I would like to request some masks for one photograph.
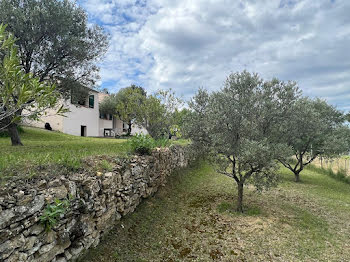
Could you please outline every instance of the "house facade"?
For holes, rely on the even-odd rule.
[[[100,114],[99,109],[99,104],[108,94],[103,93],[93,90],[89,90],[89,94],[85,100],[78,103],[74,103],[70,100],[63,100],[59,103],[70,111],[63,115],[65,116],[57,115],[55,109],[48,109],[39,121],[26,121],[24,124],[35,127],[44,128],[46,123],[49,123],[52,129],[64,133],[77,136],[102,137],[113,137],[117,135],[125,134],[129,126],[122,121],[109,114]],[[133,129],[132,134],[139,133],[147,133],[147,131],[141,127],[135,126],[133,124]]]

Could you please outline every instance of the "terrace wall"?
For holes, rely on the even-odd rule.
[[[26,181],[22,179],[10,182],[0,187],[0,261],[8,262],[13,261],[48,261],[61,262],[75,260],[91,247],[97,246],[102,236],[113,226],[115,221],[119,220],[127,214],[134,211],[141,201],[155,193],[161,185],[165,183],[168,176],[175,170],[187,166],[191,157],[188,147],[173,146],[169,148],[157,149],[149,156],[135,156],[129,159],[120,160],[118,164],[114,164],[112,171],[104,173],[94,172],[83,172],[57,177],[53,176],[44,176]],[[53,203],[55,199],[67,199],[70,198],[70,207],[58,220],[52,230],[46,232],[40,218],[48,204]]]

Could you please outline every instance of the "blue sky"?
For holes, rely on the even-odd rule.
[[[295,80],[306,95],[321,97],[345,111],[350,111],[350,0],[251,0],[247,1],[239,0],[186,1],[182,0],[109,0],[81,0],[77,2],[88,12],[90,22],[101,24],[110,35],[110,46],[106,55],[101,64],[101,88],[105,87],[114,92],[131,84],[141,85],[149,92],[170,88],[185,99],[189,99],[200,86],[210,90],[220,89],[228,73],[245,70],[259,73],[265,80],[275,77],[285,80]]]

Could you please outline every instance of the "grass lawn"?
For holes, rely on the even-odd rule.
[[[120,139],[94,138],[73,136],[57,132],[34,128],[24,127],[24,133],[20,134],[24,146],[13,147],[9,137],[0,137],[0,177],[13,175],[11,173],[27,172],[28,167],[33,166],[41,166],[49,164],[57,163],[70,166],[79,166],[79,162],[82,158],[93,155],[121,155],[126,154],[128,148],[125,142],[127,140]]]
[[[276,188],[262,194],[257,193],[251,188],[245,188],[245,198],[246,212],[243,216],[232,211],[237,190],[233,180],[214,172],[209,164],[203,163],[194,167],[173,175],[166,186],[162,188],[155,196],[143,202],[136,211],[119,221],[115,228],[101,243],[97,248],[90,251],[82,261],[86,262],[109,261],[228,261],[350,261],[350,185],[310,170],[305,170],[301,175],[302,182],[297,184],[293,181],[294,177],[287,169],[281,169],[281,184]]]

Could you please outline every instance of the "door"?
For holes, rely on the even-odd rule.
[[[87,132],[86,134],[86,126],[81,126],[81,136],[86,136]]]

